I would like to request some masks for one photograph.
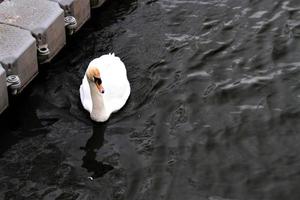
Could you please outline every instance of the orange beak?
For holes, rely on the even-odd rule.
[[[101,85],[96,84],[97,88],[98,88],[99,92],[103,94],[105,92],[103,87],[101,83]]]

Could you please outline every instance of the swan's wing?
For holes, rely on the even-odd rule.
[[[106,64],[106,68],[102,67],[103,76],[103,86],[105,90],[104,98],[106,107],[108,109],[112,112],[115,112],[121,109],[125,104],[130,94],[130,85],[128,81],[127,76],[126,68],[123,62],[117,57],[110,55],[112,56],[105,57],[107,58]]]
[[[85,75],[82,81],[82,83],[80,87],[80,96],[81,102],[84,108],[91,113],[92,109],[92,102],[90,90],[89,84],[86,76]]]
[[[123,83],[123,86],[121,90],[120,89],[118,94],[114,93],[116,92],[112,93],[108,92],[106,93],[108,94],[104,95],[104,99],[105,105],[107,109],[108,110],[113,113],[113,112],[117,112],[119,110],[124,106],[126,102],[129,97],[130,93],[130,86],[128,82],[127,83]],[[116,91],[115,89],[114,91]],[[120,92],[121,91],[123,92]]]

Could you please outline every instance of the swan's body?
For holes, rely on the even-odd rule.
[[[87,69],[80,88],[80,98],[83,106],[90,114],[92,120],[99,122],[103,122],[107,120],[113,112],[120,110],[125,104],[130,94],[130,86],[129,82],[127,78],[127,74],[125,66],[123,62],[117,57],[113,54],[107,54],[109,55],[104,55],[91,61]],[[102,80],[102,84],[96,84],[95,81],[96,78]]]

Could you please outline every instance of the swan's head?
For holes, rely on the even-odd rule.
[[[98,68],[96,67],[91,66],[89,67],[88,68],[86,74],[88,79],[93,83],[95,84],[99,91],[99,92],[103,94],[104,93],[104,89],[102,85],[102,80],[100,76],[100,72]]]

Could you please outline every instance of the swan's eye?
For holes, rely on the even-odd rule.
[[[102,82],[101,78],[95,77],[94,76],[94,81],[97,85],[101,85],[102,83]]]

